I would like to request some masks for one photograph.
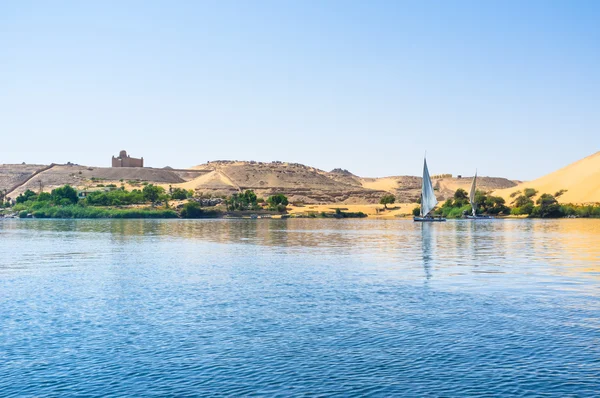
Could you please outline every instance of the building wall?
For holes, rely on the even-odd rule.
[[[112,167],[144,167],[144,162],[143,157],[138,159],[139,158],[133,158],[126,154],[126,151],[121,151],[118,157],[112,157],[112,164],[111,162]]]

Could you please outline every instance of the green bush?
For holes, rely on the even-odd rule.
[[[182,200],[187,198],[188,197],[188,193],[186,190],[179,188],[173,188],[171,192],[171,198],[175,200]]]
[[[220,212],[213,210],[203,210],[198,202],[187,202],[183,207],[181,214],[181,218],[214,218],[219,216]]]
[[[225,200],[228,210],[246,210],[250,209],[253,210],[257,210],[261,207],[258,204],[258,199],[256,195],[253,190],[246,190],[244,193],[234,194]]]
[[[101,192],[101,191],[89,193],[84,202],[88,205],[95,206],[114,206],[138,204],[147,203],[141,190],[135,189],[129,192],[120,189],[107,192]]]
[[[520,207],[515,207],[511,209],[511,213],[509,214],[516,215],[529,215],[533,212],[534,205],[532,201],[529,201],[522,206]]]
[[[69,206],[47,206],[34,211],[32,215],[36,218],[178,218],[177,212],[170,210],[142,209],[116,209],[71,205]]]
[[[267,199],[267,203],[270,207],[279,209],[282,205],[284,207],[288,205],[288,199],[285,195],[281,194],[276,194],[271,196]]]
[[[532,188],[525,188],[523,192],[525,197],[530,198],[534,196],[538,193],[538,191]]]

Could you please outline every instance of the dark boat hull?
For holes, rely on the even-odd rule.
[[[494,219],[494,217],[490,216],[467,216],[464,218],[468,219],[479,220],[485,220]]]
[[[447,220],[444,218],[440,218],[422,217],[415,217],[413,218],[414,222],[444,222]]]

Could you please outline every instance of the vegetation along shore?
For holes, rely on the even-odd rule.
[[[126,190],[125,186],[117,187],[114,183],[95,191],[79,191],[67,184],[48,192],[36,192],[28,190],[21,194],[13,201],[0,201],[0,216],[19,218],[208,218],[231,217],[266,218],[359,218],[385,216],[393,213],[395,217],[419,214],[419,200],[412,204],[403,204],[399,207],[395,207],[396,197],[387,193],[381,197],[379,206],[371,206],[375,213],[360,210],[361,205],[351,206],[353,211],[346,207],[323,207],[307,206],[301,203],[291,203],[284,194],[275,194],[265,198],[258,197],[252,189],[217,198],[198,195],[192,190],[177,188],[168,189],[148,183],[141,189]],[[509,204],[503,197],[477,190],[475,198],[478,214],[502,217],[558,218],[563,217],[600,217],[600,205],[560,204],[557,199],[567,191],[562,190],[553,194],[543,193],[531,188],[512,192]],[[435,214],[450,218],[459,218],[471,213],[471,205],[466,191],[460,187],[454,194],[435,210]],[[411,213],[393,212],[400,208],[412,208]]]

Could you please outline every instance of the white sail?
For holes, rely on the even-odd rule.
[[[422,184],[421,210],[421,216],[425,217],[434,209],[438,202],[437,202],[427,166],[426,159],[424,159],[423,177]]]
[[[472,206],[472,212],[473,216],[476,216],[476,205],[475,200],[476,188],[477,170],[474,176],[470,190],[469,198],[471,206]]]

